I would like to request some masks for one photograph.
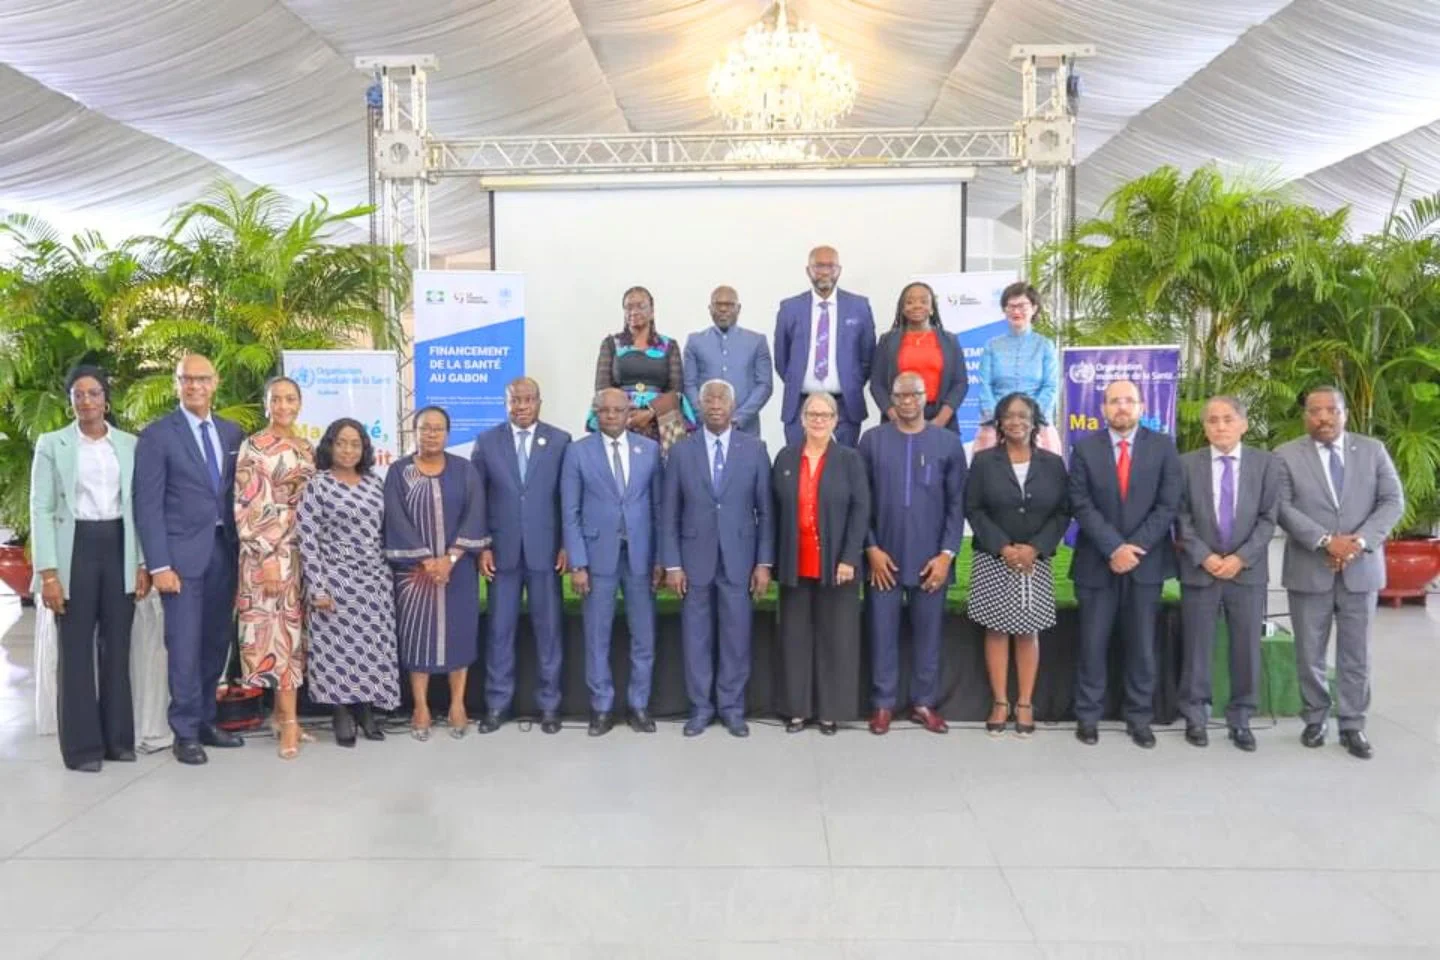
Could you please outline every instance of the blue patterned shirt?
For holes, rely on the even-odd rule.
[[[1042,414],[1053,426],[1058,380],[1058,366],[1054,345],[1046,338],[1031,330],[1018,334],[1009,332],[993,338],[984,347],[979,366],[980,407],[984,418],[993,416],[995,405],[1000,398],[1012,392],[1024,393],[1035,400]]]

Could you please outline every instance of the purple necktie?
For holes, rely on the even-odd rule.
[[[1222,470],[1217,520],[1222,545],[1227,552],[1230,548],[1235,516],[1235,487],[1233,463],[1235,458],[1231,456],[1221,456]]]
[[[824,380],[828,375],[828,361],[830,333],[829,301],[822,301],[820,305],[820,313],[817,329],[814,358],[814,375],[817,380]]]

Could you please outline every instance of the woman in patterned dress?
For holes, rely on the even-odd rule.
[[[448,721],[452,738],[464,737],[469,724],[464,698],[469,667],[478,658],[479,598],[478,554],[491,542],[485,534],[485,501],[478,474],[469,460],[446,452],[450,425],[448,414],[440,407],[427,407],[414,414],[418,453],[399,459],[388,471],[385,484],[384,550],[395,575],[398,644],[401,666],[409,672],[413,698],[412,737],[428,741],[432,722],[427,693],[431,674],[448,673],[450,698]]]
[[[356,719],[351,706],[359,706],[359,727],[368,741],[386,738],[371,707],[392,711],[400,704],[393,583],[383,548],[384,482],[374,471],[374,451],[361,423],[345,417],[329,425],[315,452],[316,473],[307,486],[298,511],[300,546],[308,611],[308,674],[312,701],[333,706],[335,742],[347,748],[356,744]]]
[[[1039,660],[1038,634],[1056,623],[1051,559],[1069,524],[1066,467],[1061,457],[1039,447],[1040,412],[1034,397],[1016,391],[1000,399],[995,410],[1003,442],[974,456],[966,486],[966,517],[973,533],[973,554],[967,614],[972,621],[985,628],[985,658],[994,701],[985,729],[993,735],[1002,735],[1009,720],[1008,684],[1010,639],[1014,638],[1018,693],[1014,714],[1017,735],[1027,736],[1034,731],[1033,695]]]
[[[235,516],[240,548],[239,581],[236,604],[243,667],[246,684],[274,689],[280,757],[291,760],[298,754],[300,735],[297,713],[298,691],[303,681],[304,657],[300,587],[301,573],[294,511],[315,468],[311,445],[293,432],[302,403],[299,386],[286,377],[275,377],[266,384],[264,395],[269,426],[245,440],[237,457],[235,489]]]
[[[595,391],[618,387],[626,393],[631,405],[627,429],[660,442],[663,452],[697,426],[697,418],[683,392],[683,367],[680,344],[655,330],[653,297],[647,289],[636,286],[626,291],[621,300],[626,326],[620,334],[607,335],[602,341],[597,358]],[[587,422],[587,430],[594,432],[598,427],[593,410]]]

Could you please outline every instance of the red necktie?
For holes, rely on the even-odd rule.
[[[1119,440],[1119,455],[1117,461],[1117,476],[1120,493],[1122,500],[1127,499],[1130,482],[1131,462],[1128,440]]]

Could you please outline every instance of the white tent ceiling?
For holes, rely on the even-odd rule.
[[[712,63],[770,4],[764,0],[0,0],[0,209],[34,211],[64,226],[94,223],[113,236],[154,229],[166,211],[221,176],[243,185],[265,183],[303,201],[321,192],[337,207],[365,202],[364,93],[369,79],[350,67],[356,54],[435,53],[442,66],[431,82],[431,127],[440,136],[690,130],[714,126],[703,88]],[[791,0],[792,13],[817,24],[854,67],[861,92],[849,126],[1010,123],[1018,115],[1019,79],[1005,57],[1016,42],[1090,42],[1101,56],[1082,65],[1080,206],[1089,212],[1118,181],[1166,162],[1192,167],[1212,159],[1295,181],[1306,197],[1328,207],[1353,203],[1358,227],[1373,228],[1383,216],[1404,170],[1410,195],[1440,187],[1440,0]],[[433,194],[434,250],[455,255],[487,246],[485,204],[467,181],[449,181]],[[979,216],[1012,215],[1018,193],[1014,179],[995,171],[976,184],[973,210]]]

